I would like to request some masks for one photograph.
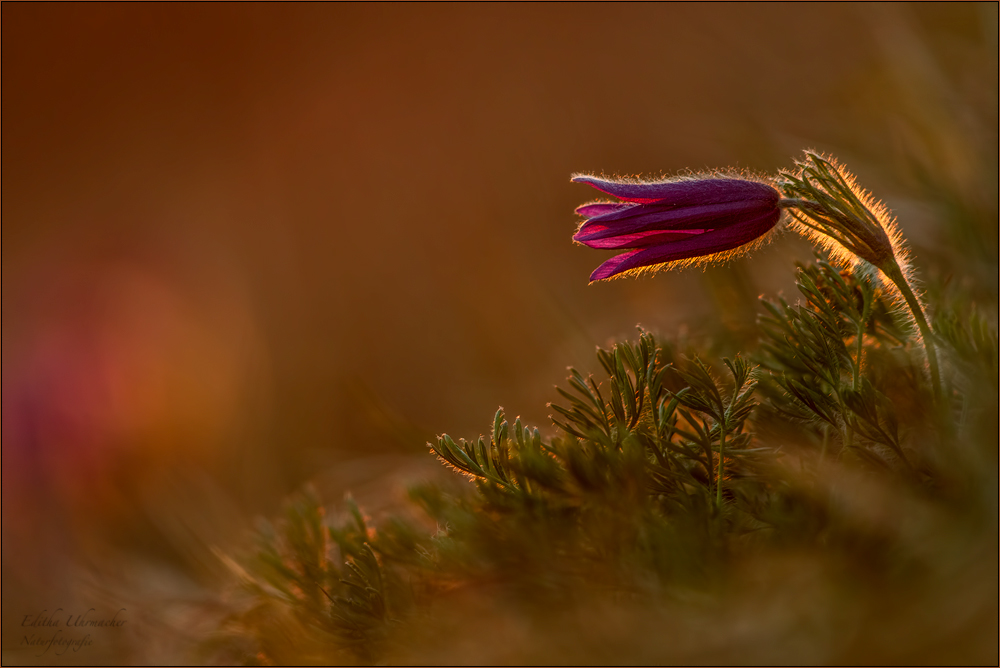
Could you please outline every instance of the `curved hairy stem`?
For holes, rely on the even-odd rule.
[[[871,312],[872,301],[874,296],[872,292],[867,289],[863,291],[863,308],[861,317],[857,327],[856,358],[853,373],[853,382],[852,387],[856,392],[859,388],[860,374],[864,352],[864,333],[867,322]]]
[[[716,505],[720,510],[722,506],[722,482],[724,474],[724,452],[726,432],[726,426],[724,420],[720,425],[719,463],[716,485]]]
[[[880,268],[899,290],[907,304],[919,329],[925,349],[935,396],[939,403],[943,399],[938,361],[930,327],[918,299],[896,263],[892,262],[889,266]]]

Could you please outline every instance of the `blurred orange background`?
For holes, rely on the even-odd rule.
[[[588,286],[588,273],[609,255],[572,245],[573,209],[596,194],[568,180],[573,172],[658,176],[686,169],[737,168],[772,174],[808,147],[832,152],[896,212],[927,276],[962,247],[978,249],[964,280],[996,299],[997,10],[995,4],[866,5],[832,4],[327,5],[323,4],[3,4],[2,11],[3,663],[33,661],[18,649],[21,616],[109,592],[109,601],[133,595],[151,625],[152,577],[164,596],[213,582],[210,546],[240,540],[254,515],[274,513],[282,498],[308,480],[336,492],[368,490],[376,505],[391,470],[395,487],[437,469],[422,443],[435,432],[471,436],[484,431],[498,405],[542,428],[567,364],[590,368],[593,346],[633,335],[636,323],[665,334],[694,336],[722,325],[737,348],[756,310],[756,295],[792,288],[792,259],[809,257],[810,248],[790,235],[724,269],[694,270]],[[958,231],[935,228],[944,198],[927,197],[927,176],[986,214]],[[65,661],[184,661],[146,629],[154,644],[118,646]]]

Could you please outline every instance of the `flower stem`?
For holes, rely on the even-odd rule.
[[[719,463],[716,484],[716,502],[717,508],[721,510],[722,504],[722,483],[724,472],[724,451],[726,432],[724,422],[720,422],[720,434],[719,457]]]
[[[822,213],[827,211],[820,205],[807,199],[795,198],[783,198],[778,201],[778,206],[781,208],[798,208],[804,211],[810,211]]]
[[[919,329],[926,353],[935,398],[940,403],[943,399],[938,362],[935,348],[933,343],[931,330],[921,306],[909,284],[902,273],[897,263],[893,262],[886,267],[879,267],[899,290],[907,304]]]
[[[856,392],[859,387],[860,373],[864,351],[863,345],[864,333],[867,322],[870,314],[873,296],[871,291],[862,288],[863,302],[862,314],[857,326],[856,358],[853,376],[853,388]]]

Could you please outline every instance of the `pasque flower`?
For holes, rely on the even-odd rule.
[[[778,224],[784,210],[789,210],[788,226],[828,249],[839,262],[888,279],[910,310],[923,339],[933,386],[940,397],[940,377],[930,327],[913,286],[907,251],[900,234],[887,210],[857,186],[853,176],[833,159],[807,150],[804,159],[796,163],[797,171],[781,171],[773,186],[766,182],[730,177],[691,178],[654,182],[609,180],[587,175],[575,175],[572,181],[588,184],[620,200],[593,202],[577,208],[577,213],[585,218],[572,239],[592,248],[626,250],[601,264],[590,276],[591,282],[671,263],[685,263],[724,258],[763,239]]]
[[[577,208],[576,212],[586,218],[572,239],[595,249],[628,249],[599,266],[589,278],[593,281],[606,279],[625,272],[675,262],[723,254],[760,239],[776,225],[781,216],[780,193],[767,183],[733,178],[707,178],[650,183],[614,181],[579,174],[571,180],[588,184],[622,201],[590,203]]]

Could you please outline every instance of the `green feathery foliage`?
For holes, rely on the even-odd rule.
[[[256,557],[228,562],[243,583],[244,599],[206,648],[214,656],[246,663],[352,663],[411,662],[416,657],[441,657],[428,648],[478,596],[557,635],[567,612],[597,605],[623,605],[640,619],[655,619],[683,591],[725,602],[727,588],[738,586],[741,564],[787,551],[822,549],[821,563],[834,563],[837,581],[866,583],[878,592],[927,588],[941,568],[955,568],[954,556],[927,555],[926,535],[952,530],[956,516],[967,519],[973,506],[990,527],[990,506],[983,495],[992,480],[979,469],[992,455],[973,449],[983,419],[942,424],[909,328],[867,278],[857,278],[821,259],[798,268],[799,305],[763,300],[758,351],[710,366],[695,352],[687,357],[640,328],[638,341],[598,350],[599,378],[572,369],[559,403],[551,405],[556,430],[550,437],[497,410],[488,435],[469,440],[443,435],[430,445],[433,454],[461,476],[448,483],[426,483],[409,493],[425,521],[393,517],[373,529],[350,498],[344,525],[330,525],[319,500],[309,491],[291,503],[282,522],[261,527]],[[952,360],[952,395],[965,413],[979,415],[996,402],[997,336],[981,317],[954,313],[937,319],[938,341]],[[898,528],[873,528],[844,499],[852,471],[868,476],[900,498],[900,518],[930,503],[945,514],[923,526],[919,541]],[[510,661],[545,660],[543,648],[527,646]],[[476,643],[470,658],[492,656]],[[963,457],[941,455],[947,449],[967,449]],[[590,654],[566,655],[587,662]]]

